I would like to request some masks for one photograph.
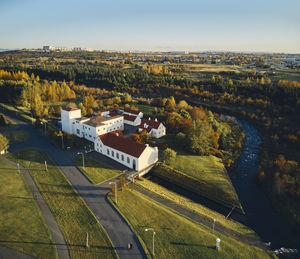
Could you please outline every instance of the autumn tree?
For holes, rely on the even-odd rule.
[[[177,153],[173,150],[171,148],[167,148],[163,151],[162,155],[164,163],[168,164],[166,165],[171,165],[173,161],[174,162],[175,161]]]

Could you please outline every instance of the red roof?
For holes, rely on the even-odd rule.
[[[62,108],[63,110],[68,111],[75,111],[79,109],[75,108],[72,108],[68,107],[66,108]]]
[[[117,130],[109,132],[109,133],[113,134],[117,136],[123,136],[123,134],[121,130],[119,129],[117,129]],[[105,134],[99,135],[99,137],[104,135],[107,134],[106,132]]]
[[[137,117],[138,116],[134,116],[125,114],[122,116],[124,116],[124,120],[126,120],[134,122]]]
[[[141,154],[142,154],[146,147],[146,145],[144,144],[137,143],[123,136],[118,136],[114,133],[109,133],[99,136],[99,137],[104,145],[130,155],[134,157],[139,158]]]
[[[109,114],[111,116],[118,116],[119,114],[113,111],[110,111]]]
[[[152,128],[157,129],[158,129],[158,128],[161,123],[161,122],[153,120],[146,119],[142,119],[139,128],[144,129]],[[144,124],[146,124],[149,126],[146,128],[144,128]]]
[[[124,111],[131,114],[135,114],[137,115],[141,112],[139,111],[129,109],[124,109]]]

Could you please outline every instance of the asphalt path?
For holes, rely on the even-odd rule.
[[[89,182],[87,178],[80,172],[74,164],[73,160],[78,151],[63,151],[54,146],[49,140],[49,139],[31,125],[7,114],[7,116],[17,122],[18,126],[17,130],[27,131],[30,136],[23,142],[15,143],[10,146],[9,151],[12,153],[24,148],[31,147],[38,148],[46,152],[61,170],[86,203],[97,219],[106,231],[120,259],[142,258],[146,258],[146,255],[137,237],[124,219],[110,203],[107,199],[107,194],[111,191],[111,187],[108,185],[103,185],[97,186]],[[127,249],[128,243],[132,243],[133,247],[129,250]]]
[[[59,258],[63,259],[67,259],[70,258],[67,245],[63,235],[59,228],[55,219],[47,204],[43,198],[39,190],[27,169],[20,165],[19,164],[20,169],[29,188],[40,209],[42,214],[45,219],[54,240],[58,254]],[[4,161],[16,167],[17,169],[17,164],[9,160],[5,159]]]

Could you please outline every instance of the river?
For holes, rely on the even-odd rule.
[[[266,243],[271,242],[271,249],[274,250],[282,247],[289,248],[297,248],[300,252],[300,232],[296,233],[288,220],[275,210],[270,201],[255,182],[254,179],[254,175],[257,169],[259,161],[259,147],[261,143],[260,133],[248,122],[236,119],[237,122],[242,126],[245,136],[243,151],[237,162],[237,165],[234,171],[230,173],[230,177],[238,195],[245,212],[245,216],[235,212],[230,215],[231,218],[240,222],[252,228],[261,238]],[[193,200],[204,205],[209,208],[218,212],[226,216],[230,210],[221,205],[207,199],[199,196],[154,176],[151,173],[146,177],[159,184]]]
[[[246,224],[258,233],[264,242],[271,242],[271,249],[277,249],[281,247],[296,248],[300,249],[300,233],[293,232],[293,228],[287,219],[281,215],[275,210],[270,201],[254,181],[254,175],[257,169],[259,158],[258,156],[261,139],[259,132],[248,122],[237,120],[237,121],[242,127],[246,137],[245,139],[243,152],[237,162],[237,166],[234,171],[230,176],[245,212],[246,216]]]

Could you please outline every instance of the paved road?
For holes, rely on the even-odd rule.
[[[59,228],[55,219],[47,204],[43,198],[39,190],[27,169],[20,165],[20,170],[22,173],[28,186],[34,197],[49,228],[56,246],[59,257],[59,258],[66,259],[70,258],[67,245],[63,235]],[[16,167],[17,167],[17,164],[9,160],[5,159],[4,161]]]
[[[112,188],[104,185],[95,186],[86,179],[76,167],[73,162],[73,159],[77,152],[77,151],[70,152],[61,150],[52,145],[49,140],[31,125],[10,116],[8,116],[19,124],[18,130],[29,131],[30,137],[23,142],[13,144],[9,149],[10,152],[15,152],[26,147],[32,147],[39,148],[46,152],[51,158],[60,168],[64,174],[81,196],[101,224],[107,232],[120,259],[142,258],[146,258],[146,255],[137,237],[123,218],[105,198]],[[133,245],[132,250],[127,250],[127,246],[130,241]]]
[[[132,188],[143,194],[156,201],[168,207],[189,218],[200,223],[205,225],[210,228],[212,228],[213,223],[212,221],[200,216],[199,214],[193,212],[183,208],[179,206],[173,202],[162,197],[141,187],[136,185],[132,185]],[[259,247],[263,249],[267,249],[267,247],[259,238],[253,237],[247,237],[231,230],[224,227],[216,222],[215,226],[215,230],[226,235],[234,238],[238,240],[238,241],[242,241],[251,245]]]

